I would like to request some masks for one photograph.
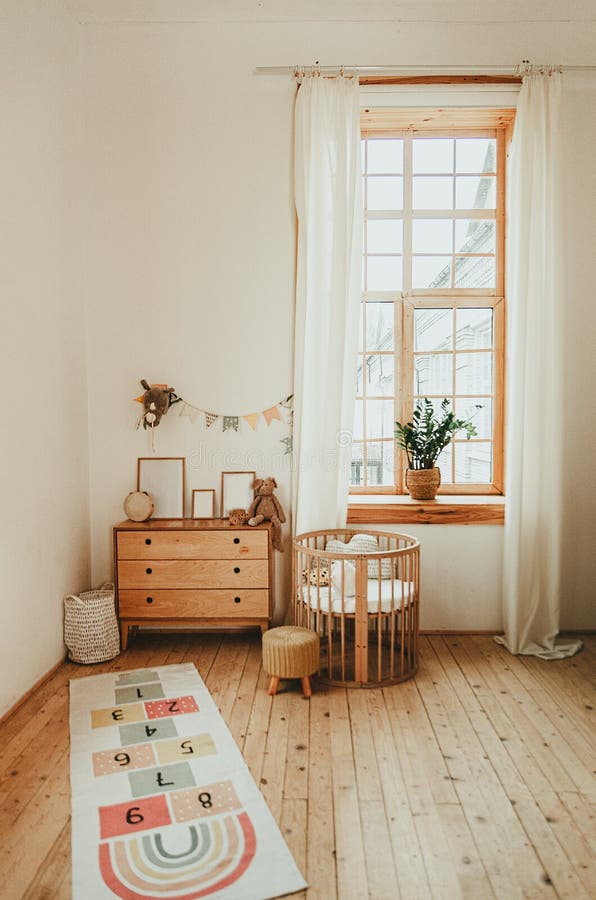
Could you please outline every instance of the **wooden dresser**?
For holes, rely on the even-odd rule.
[[[179,626],[216,627],[259,626],[263,632],[268,628],[272,616],[273,554],[270,522],[255,527],[230,525],[227,519],[164,519],[140,523],[125,521],[114,527],[114,573],[122,647],[126,650],[129,628],[145,625],[171,627]]]

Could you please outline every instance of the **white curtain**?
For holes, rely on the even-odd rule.
[[[505,636],[496,639],[514,653],[553,659],[571,655],[581,647],[581,641],[557,642],[562,595],[561,574],[562,453],[564,436],[561,427],[564,337],[566,296],[565,257],[565,224],[563,219],[561,131],[561,75],[557,73],[526,76],[520,92],[510,158],[508,209],[508,317],[509,345],[507,388],[506,516],[504,536],[504,564],[503,593]]]
[[[298,245],[294,377],[294,467],[293,490],[294,533],[346,525],[356,380],[357,344],[361,286],[362,222],[359,88],[357,79],[339,77],[330,79],[314,76],[306,78],[298,91],[295,114],[295,196],[298,219]]]

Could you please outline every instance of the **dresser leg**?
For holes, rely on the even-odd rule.
[[[269,627],[267,622],[260,624],[261,633],[264,634],[268,630],[268,626]]]
[[[121,622],[120,628],[121,636],[121,650],[123,651],[127,649],[128,643],[128,639],[129,627],[125,623]]]
[[[271,676],[268,692],[269,696],[274,696],[277,692],[279,685],[280,678],[275,676]]]
[[[312,696],[312,690],[311,686],[310,677],[302,677],[301,680],[303,695],[308,698]]]

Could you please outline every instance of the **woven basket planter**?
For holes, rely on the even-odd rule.
[[[405,474],[405,483],[411,497],[418,500],[433,500],[441,483],[441,476],[439,467],[434,467],[431,469],[406,469]]]
[[[83,664],[90,664],[110,660],[120,653],[119,631],[115,610],[114,585],[107,583],[99,589],[81,593],[81,595],[68,595],[64,601],[64,640],[68,650],[68,656],[71,661]]]

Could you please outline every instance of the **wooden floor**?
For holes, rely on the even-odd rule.
[[[595,756],[593,719],[596,639],[588,636],[584,650],[572,659],[552,662],[512,657],[487,637],[432,637],[422,639],[422,664],[416,680],[382,690],[317,689],[311,701],[302,699],[294,685],[270,699],[260,664],[260,638],[249,636],[140,636],[123,656],[108,664],[86,668],[67,663],[0,728],[0,898],[68,898],[70,894],[70,845],[68,761],[68,680],[110,670],[193,661],[203,676],[309,883],[308,900],[422,898],[596,898]]]

